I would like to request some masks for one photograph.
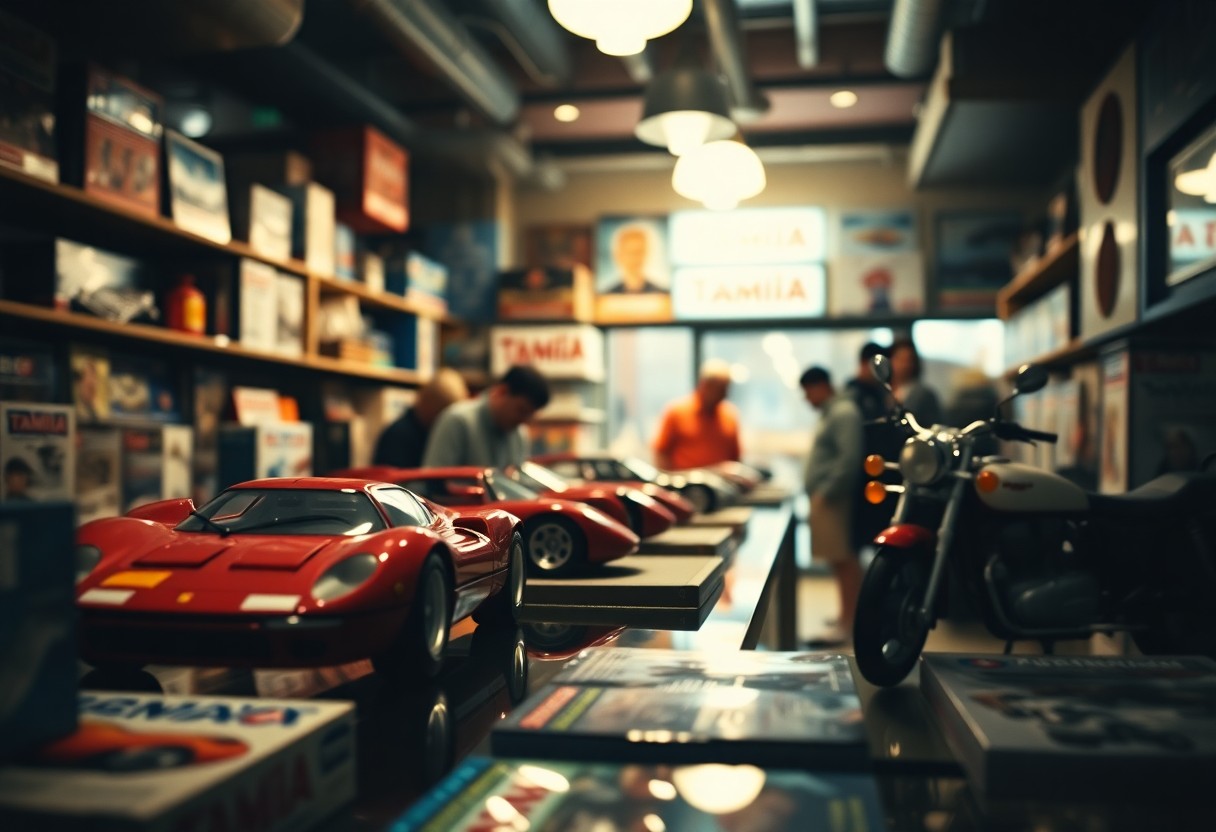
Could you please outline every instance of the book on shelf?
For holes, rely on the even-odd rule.
[[[819,774],[788,770],[768,770],[748,765],[730,766],[707,764],[670,767],[604,763],[533,761],[525,759],[494,760],[474,757],[463,761],[448,777],[385,828],[394,832],[467,832],[498,829],[569,830],[579,829],[615,832],[668,829],[713,832],[744,829],[771,832],[865,832],[883,828],[885,819],[874,779],[865,775]]]
[[[870,760],[859,700],[846,657],[831,654],[745,651],[724,654],[699,651],[617,648],[592,648],[581,655],[494,728],[491,738],[495,755],[528,755],[559,759],[587,759],[663,763],[721,763],[834,770],[866,770]]]
[[[921,661],[921,687],[949,745],[963,767],[972,788],[988,799],[1108,800],[1118,794],[1126,801],[1158,800],[1165,796],[1182,801],[1211,799],[1194,784],[1211,781],[1216,772],[1216,662],[1197,657],[979,656],[928,654]]]

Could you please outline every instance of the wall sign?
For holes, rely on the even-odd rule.
[[[602,381],[604,377],[604,349],[602,332],[593,325],[560,325],[552,326],[495,327],[491,336],[491,372],[497,379],[512,366],[519,364],[530,365],[547,377],[554,378]]]
[[[823,316],[825,309],[825,275],[823,264],[719,266],[680,267],[675,272],[673,291],[673,308],[676,319],[723,319],[812,317]]]
[[[761,264],[821,262],[825,256],[825,215],[823,209],[811,207],[791,208],[756,208],[731,211],[686,211],[672,214],[669,221],[671,263],[681,266],[706,265],[738,265],[753,266]]]

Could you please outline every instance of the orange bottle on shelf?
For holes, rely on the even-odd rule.
[[[169,293],[167,305],[167,325],[172,329],[199,335],[206,334],[206,299],[202,291],[194,285],[194,275],[183,275],[179,280],[178,285]]]

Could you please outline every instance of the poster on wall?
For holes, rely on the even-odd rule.
[[[1018,213],[1009,211],[972,211],[964,213],[942,213],[936,219],[936,284],[939,307],[943,309],[968,309],[989,310],[994,308],[996,293],[1013,278],[1010,254],[1022,232],[1022,219]]]
[[[670,220],[671,260],[674,265],[740,265],[751,266],[765,264],[819,263],[825,259],[826,218],[822,209],[815,207],[791,207],[787,208],[748,208],[729,211],[682,211],[673,214]]]
[[[833,316],[852,316],[892,314],[915,314],[924,310],[924,275],[922,255],[918,250],[897,253],[858,255],[841,255],[830,264],[829,311]]]
[[[671,272],[667,254],[667,220],[661,217],[604,217],[598,223],[596,239],[596,320],[602,322],[661,322],[671,320]]]
[[[898,252],[911,252],[918,249],[918,242],[915,215],[912,209],[892,210],[843,210],[839,215],[837,251],[841,256],[860,255],[880,255]]]
[[[591,225],[571,224],[548,224],[528,227],[525,231],[525,267],[499,273],[498,316],[500,320],[526,320],[589,321],[593,316],[594,294],[594,276],[591,268],[594,230]]]
[[[1129,396],[1129,356],[1125,350],[1104,357],[1102,361],[1102,397],[1100,435],[1099,474],[1099,492],[1108,494],[1126,492],[1128,483]]]
[[[447,297],[448,308],[451,314],[469,322],[489,322],[494,320],[496,305],[498,251],[498,224],[491,219],[429,225],[425,230],[422,251],[426,256],[443,264],[448,270]]]

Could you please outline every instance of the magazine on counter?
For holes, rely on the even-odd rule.
[[[818,653],[740,652],[721,654],[692,651],[593,647],[495,727],[491,742],[496,755],[538,755],[562,759],[605,759],[635,762],[715,762],[839,770],[864,770],[870,765],[860,704],[845,657]]]
[[[939,654],[924,656],[921,667],[921,686],[951,749],[961,763],[973,788],[988,798],[1052,798],[1081,801],[1122,796],[1125,800],[1196,799],[1211,800],[1208,792],[1193,787],[1216,777],[1216,662],[1194,657],[971,656]]]

